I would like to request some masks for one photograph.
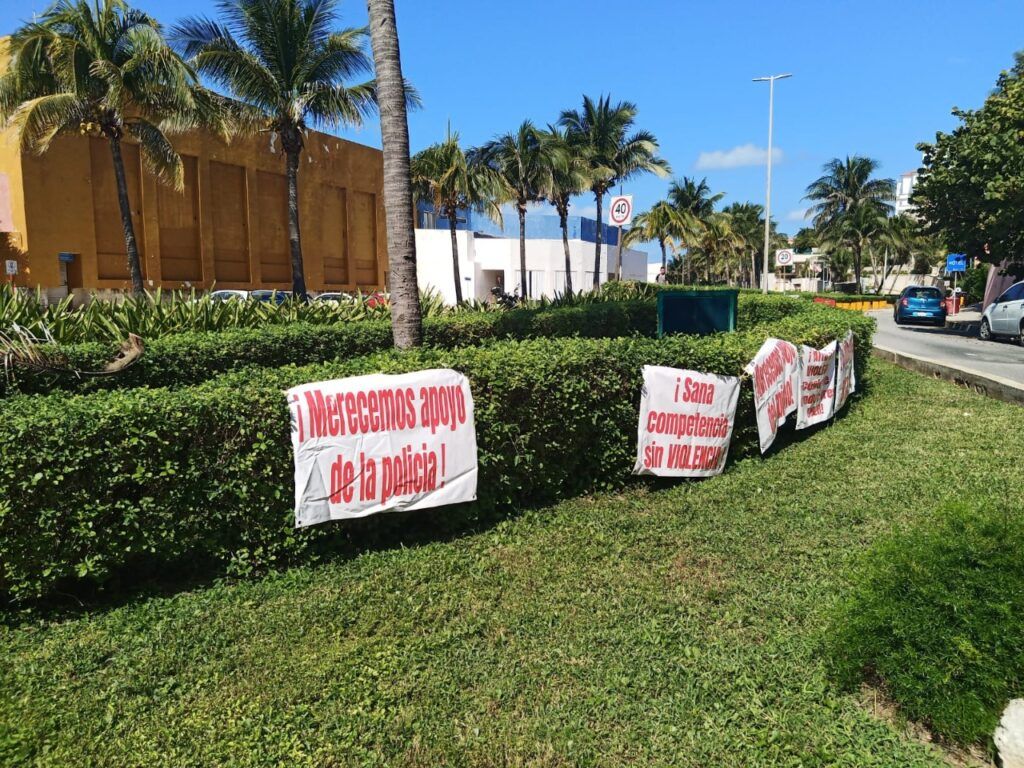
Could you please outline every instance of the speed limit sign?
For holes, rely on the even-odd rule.
[[[610,224],[621,227],[630,225],[633,213],[633,199],[631,195],[620,195],[611,198],[609,217]]]
[[[776,250],[775,259],[776,265],[781,266],[787,266],[792,263],[794,254],[792,250],[787,249]]]

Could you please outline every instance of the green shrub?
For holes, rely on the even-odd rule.
[[[978,265],[980,266],[968,268],[963,275],[960,285],[965,294],[965,303],[973,303],[982,301],[984,297],[985,287],[986,287],[990,265],[986,264]]]
[[[387,320],[367,320],[334,325],[311,325],[303,323],[203,333],[183,333],[148,341],[142,358],[131,367],[113,376],[82,377],[66,374],[20,372],[0,385],[14,392],[41,393],[59,389],[83,391],[141,386],[174,387],[199,383],[231,370],[254,366],[275,367],[357,357],[388,349],[392,344],[391,326]],[[574,336],[600,338],[639,334],[653,337],[657,327],[656,308],[652,301],[605,302],[590,304],[504,311],[466,312],[428,318],[424,322],[425,344],[446,349],[474,345],[490,340]],[[115,345],[94,343],[57,347],[73,368],[85,371],[101,370],[117,349]]]
[[[823,344],[853,328],[858,336],[857,365],[862,376],[874,321],[851,313],[823,309],[746,332],[700,337],[589,339],[543,339],[450,349],[427,348],[405,353],[392,352],[302,367],[235,371],[201,385],[179,389],[127,389],[81,395],[56,394],[9,398],[0,423],[0,496],[11,504],[0,512],[0,590],[20,599],[47,594],[63,580],[101,581],[133,562],[165,563],[184,558],[230,563],[236,571],[291,559],[326,537],[371,537],[451,526],[457,529],[516,505],[543,503],[591,489],[620,485],[629,475],[634,451],[642,365],[662,364],[737,376],[769,333],[800,343]],[[474,393],[480,469],[478,502],[473,505],[298,531],[292,529],[293,465],[283,389],[301,383],[373,372],[402,372],[440,366],[452,367],[467,374]],[[732,452],[735,457],[757,445],[749,388],[744,388]]]
[[[1017,507],[1004,503],[1004,508],[955,508],[943,511],[933,519],[885,538],[868,551],[855,575],[851,597],[843,604],[834,625],[831,651],[836,670],[844,683],[854,685],[865,678],[881,683],[909,717],[926,723],[940,737],[963,744],[989,741],[1007,700],[1024,694],[1024,526]]]

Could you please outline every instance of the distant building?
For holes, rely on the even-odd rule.
[[[457,239],[463,298],[486,301],[492,298],[494,288],[510,294],[519,294],[521,286],[519,228],[517,216],[506,217],[502,226],[471,212],[460,211],[457,221]],[[526,217],[526,278],[528,298],[553,297],[566,291],[565,254],[558,217],[531,213]],[[438,291],[447,303],[455,303],[451,237],[447,219],[435,216],[430,207],[420,204],[418,208],[416,237],[418,284],[421,289]],[[597,224],[595,220],[574,216],[568,222],[571,280],[574,291],[593,288],[594,283],[594,261]],[[600,272],[602,284],[615,277],[617,262],[617,229],[605,225],[601,253]],[[647,277],[647,253],[627,248],[622,251],[622,279],[644,281]]]
[[[149,288],[291,288],[291,263],[288,232],[285,163],[279,141],[267,134],[238,138],[227,144],[213,135],[194,132],[170,137],[184,164],[184,188],[180,192],[158,181],[141,160],[138,145],[127,138],[122,146],[129,196],[145,285]],[[60,136],[43,156],[21,150],[12,127],[0,128],[0,260],[17,273],[8,277],[17,287],[40,288],[48,300],[130,289],[125,243],[109,144],[101,138],[77,135]],[[311,291],[383,288],[386,281],[386,248],[382,199],[383,163],[381,151],[311,130],[306,136],[299,183],[302,245],[307,286]],[[0,72],[7,65],[0,55]]]
[[[894,209],[896,214],[909,213],[913,212],[913,206],[909,200],[916,184],[918,173],[917,171],[911,171],[902,174],[897,182]]]

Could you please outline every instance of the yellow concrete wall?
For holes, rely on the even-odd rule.
[[[284,159],[278,141],[268,134],[238,139],[227,145],[213,136],[192,134],[174,137],[173,143],[185,162],[186,187],[182,193],[166,187],[142,167],[136,146],[126,145],[124,151],[134,223],[147,284],[152,287],[291,288]],[[73,289],[126,289],[128,277],[125,250],[109,148],[104,139],[84,136],[59,137],[44,156],[22,154],[9,130],[0,139],[0,171],[10,176],[17,240],[25,267],[17,283],[51,289],[60,285],[59,252],[76,253],[76,263],[69,273]],[[313,131],[306,138],[299,178],[301,230],[307,288],[317,291],[381,288],[385,282],[386,251],[382,197],[383,168],[381,151]]]

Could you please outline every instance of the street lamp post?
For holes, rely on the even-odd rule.
[[[768,294],[768,273],[770,238],[772,153],[774,84],[776,80],[792,77],[791,73],[754,78],[753,82],[769,81],[769,115],[767,161],[767,171],[766,194],[763,264],[762,276],[763,282],[763,293]]]

